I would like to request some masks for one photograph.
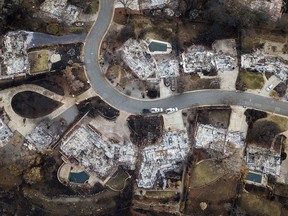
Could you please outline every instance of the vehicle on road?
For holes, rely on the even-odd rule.
[[[153,113],[162,113],[163,112],[163,108],[150,108],[150,112]]]
[[[143,114],[154,113],[154,114],[157,113],[162,113],[163,112],[163,108],[152,108],[148,109],[143,109],[142,112]]]
[[[267,92],[270,92],[272,90],[273,86],[273,84],[270,84],[266,89]]]
[[[178,111],[178,108],[176,107],[171,107],[173,108],[169,108],[165,109],[165,113],[168,114],[170,114]]]

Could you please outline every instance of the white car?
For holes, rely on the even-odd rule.
[[[150,112],[153,113],[162,113],[163,112],[163,108],[150,108]]]
[[[270,92],[273,87],[273,84],[270,84],[266,89],[267,92]]]
[[[169,108],[165,109],[165,113],[168,114],[170,114],[178,111],[178,108],[176,107],[172,107],[174,108]]]

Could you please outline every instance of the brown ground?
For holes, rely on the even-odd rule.
[[[218,215],[229,215],[226,207],[224,206],[232,202],[232,199],[235,198],[236,194],[237,178],[227,175],[221,178],[215,182],[207,186],[199,188],[190,188],[188,198],[189,199],[186,203],[185,214],[190,215]],[[205,211],[201,210],[200,205],[201,202],[205,202],[209,205]],[[191,178],[191,182],[193,182],[193,175]]]
[[[199,123],[204,124],[210,124],[215,127],[228,128],[229,124],[230,116],[231,112],[231,108],[229,107],[218,107],[220,108],[202,109],[198,109],[198,114],[197,119]]]
[[[127,121],[131,132],[130,137],[131,140],[135,145],[142,146],[150,145],[158,143],[162,140],[163,124],[163,117],[161,116],[154,116],[130,115]]]
[[[220,87],[220,81],[218,78],[206,79],[202,79],[196,74],[191,73],[189,74],[185,74],[177,78],[177,89],[178,93],[182,93],[188,91],[203,89],[219,89]]]
[[[285,43],[286,41],[286,37],[281,30],[272,30],[267,28],[264,28],[260,29],[256,29],[243,31],[241,41],[241,47],[242,51],[247,52],[251,52],[253,49],[260,48],[263,46],[260,42],[261,38],[263,40],[269,40],[277,42]]]
[[[268,148],[270,148],[272,144],[274,139],[276,138],[278,134],[287,130],[288,130],[288,123],[287,118],[275,115],[265,113],[265,112],[249,109],[245,111],[246,118],[246,122],[247,122],[249,126],[246,140],[248,144],[255,144],[261,147]],[[282,141],[277,139],[275,143],[274,148],[276,150],[280,150],[281,144],[282,146]]]

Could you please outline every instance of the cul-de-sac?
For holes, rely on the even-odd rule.
[[[7,216],[205,216],[288,216],[288,2],[284,0],[0,0],[0,215]]]

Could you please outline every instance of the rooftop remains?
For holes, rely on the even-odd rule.
[[[32,38],[32,34],[24,31],[16,31],[14,32],[9,32],[4,36],[2,52],[3,52],[3,63],[6,68],[6,70],[1,69],[1,78],[7,78],[12,77],[16,75],[28,73],[30,69],[28,58],[27,49],[28,51],[28,45],[30,42]]]
[[[137,77],[143,80],[149,80],[170,77],[174,77],[179,76],[179,62],[174,56],[168,55],[172,50],[171,44],[162,41],[147,39],[146,41],[144,40],[136,41],[138,40],[128,39],[124,44],[120,50],[122,53],[122,59],[130,68]],[[163,47],[158,50],[158,43],[166,47],[165,49],[161,50]],[[149,47],[153,42],[153,51],[151,51]]]
[[[125,7],[130,9],[133,10],[140,10],[139,5],[139,4],[138,0],[116,0],[115,4],[115,8],[121,8]]]
[[[135,169],[136,157],[136,152],[135,147],[131,144],[122,145],[116,144],[112,144],[100,134],[94,128],[88,124],[76,127],[62,142],[60,148],[64,155],[68,157],[73,157],[79,161],[80,165],[84,166],[88,170],[94,172],[98,175],[103,178],[107,177],[111,171],[119,165],[123,165],[132,170]]]
[[[59,140],[60,136],[64,131],[64,130],[61,125],[61,122],[56,121],[52,122],[47,119],[39,123],[34,130],[30,134],[26,136],[24,145],[25,145],[30,149],[36,149],[40,151],[44,151],[50,146]]]
[[[280,175],[281,159],[281,153],[277,152],[272,149],[262,148],[255,145],[248,145],[246,149],[246,153],[245,160],[250,170],[252,170],[260,172],[265,174],[269,174],[278,176]]]
[[[179,62],[176,58],[174,59],[165,59],[161,58],[162,60],[157,61],[158,66],[160,73],[160,78],[176,77],[179,76]]]
[[[156,75],[157,71],[158,71],[156,63],[154,59],[151,55],[147,53],[148,49],[148,45],[142,41],[132,40],[134,39],[128,39],[124,44],[121,49],[122,53],[122,58],[124,62],[128,65],[135,74],[138,77],[143,80],[145,80],[154,75]]]
[[[161,8],[167,5],[172,1],[170,0],[139,0],[140,8],[143,9],[148,9]]]
[[[69,25],[70,25],[76,22],[77,20],[77,18],[80,13],[80,9],[77,7],[76,6],[67,4],[67,0],[45,0],[40,7],[40,10],[44,12],[48,17],[56,19],[59,21],[64,22]]]
[[[282,9],[283,1],[281,0],[245,0],[241,0],[242,3],[249,6],[252,10],[257,10],[261,11],[266,12],[269,14],[270,14],[272,20],[276,21],[281,18],[282,13]]]
[[[211,149],[218,152],[221,152],[227,155],[233,153],[233,149],[240,149],[244,148],[244,135],[239,132],[228,132],[227,129],[213,127],[212,125],[198,124],[197,127],[195,137],[195,147],[198,148]]]
[[[189,143],[188,138],[186,133],[182,132],[168,132],[163,135],[163,143],[159,145],[154,145],[146,147],[142,150],[143,160],[139,173],[139,177],[137,181],[138,187],[147,188],[152,188],[157,178],[157,175],[160,174],[164,179],[165,175],[165,172],[173,170],[177,168],[179,163],[184,161],[189,151]]]
[[[10,139],[10,137],[14,134],[11,131],[1,118],[0,119],[0,148],[8,144],[8,143]]]
[[[205,71],[209,72],[215,69],[222,71],[228,71],[233,70],[236,66],[236,62],[234,58],[228,55],[223,54],[221,53],[217,53],[211,50],[206,49],[204,46],[194,45],[189,48],[186,52],[182,53],[182,58],[183,68],[185,73],[200,72]]]
[[[263,73],[268,72],[272,73],[283,81],[288,79],[288,62],[283,59],[279,57],[273,57],[262,54],[258,54],[254,53],[252,54],[245,54],[241,56],[241,67],[248,70],[255,71]]]

